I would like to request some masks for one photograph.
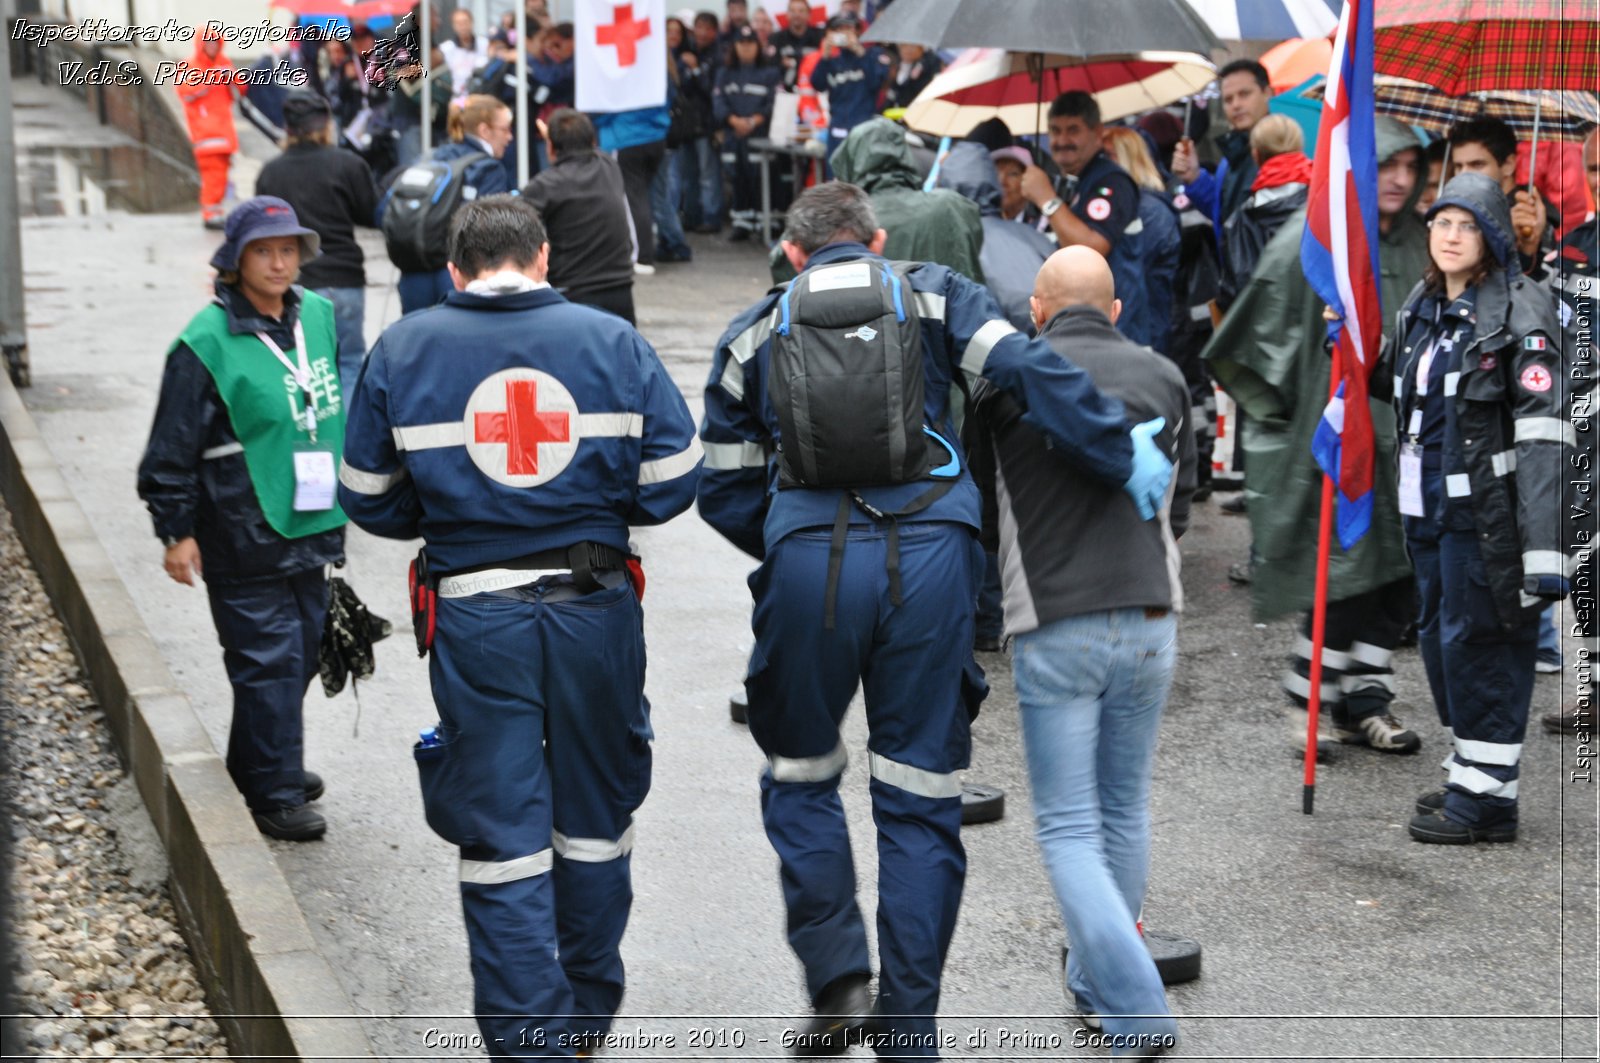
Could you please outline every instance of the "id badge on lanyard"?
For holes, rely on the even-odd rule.
[[[301,426],[309,436],[309,443],[296,443],[292,458],[294,464],[295,488],[292,506],[296,512],[325,511],[334,507],[337,478],[335,457],[331,450],[317,445],[316,399],[312,384],[310,367],[302,325],[297,319],[294,329],[297,358],[292,362],[271,337],[264,333],[256,333],[259,339],[287,369],[300,389],[303,406],[303,420]]]

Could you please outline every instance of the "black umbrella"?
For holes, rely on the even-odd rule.
[[[1085,59],[1094,56],[1157,51],[1177,51],[1208,55],[1221,46],[1206,23],[1185,0],[1119,0],[1114,4],[1077,0],[901,0],[882,13],[863,39],[875,43],[912,43],[935,49],[981,47],[1028,53],[1049,53]]]

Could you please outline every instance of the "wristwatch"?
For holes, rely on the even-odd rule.
[[[1047,201],[1041,208],[1041,216],[1047,219],[1063,206],[1063,200],[1058,196]]]
[[[174,547],[189,536],[169,536],[171,535],[160,538],[163,545],[167,550]]]

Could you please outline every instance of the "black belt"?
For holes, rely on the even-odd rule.
[[[583,541],[566,548],[558,548],[537,552],[508,560],[491,562],[452,571],[449,576],[459,576],[492,569],[531,570],[569,569],[572,573],[575,583],[586,591],[598,590],[602,586],[594,577],[594,573],[625,568],[629,555],[624,551],[602,543]]]

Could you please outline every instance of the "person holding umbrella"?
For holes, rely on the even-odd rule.
[[[1164,320],[1169,308],[1148,306],[1136,242],[1127,238],[1127,230],[1139,217],[1140,194],[1134,180],[1104,149],[1100,107],[1090,93],[1073,90],[1057,96],[1050,106],[1048,121],[1050,152],[1064,179],[1062,189],[1038,166],[1029,166],[1023,177],[1023,193],[1038,209],[1062,247],[1085,245],[1108,259],[1123,306],[1117,326],[1121,333],[1137,340],[1150,331],[1148,318],[1157,312]]]
[[[1457,123],[1448,133],[1450,173],[1452,177],[1465,172],[1480,173],[1497,182],[1507,199],[1511,215],[1512,229],[1523,272],[1533,272],[1542,256],[1555,248],[1554,230],[1560,225],[1559,215],[1538,193],[1517,185],[1517,143],[1515,133],[1505,121],[1492,117],[1480,117]]]
[[[1539,615],[1548,604],[1567,596],[1572,565],[1561,544],[1560,481],[1576,432],[1567,418],[1560,325],[1549,293],[1518,270],[1511,212],[1500,184],[1482,173],[1462,173],[1450,181],[1428,214],[1430,267],[1407,301],[1384,353],[1395,374],[1397,419],[1404,438],[1398,495],[1422,602],[1417,632],[1436,709],[1455,739],[1446,788],[1420,796],[1408,832],[1419,843],[1459,845],[1516,840],[1519,764],[1533,686]]]

